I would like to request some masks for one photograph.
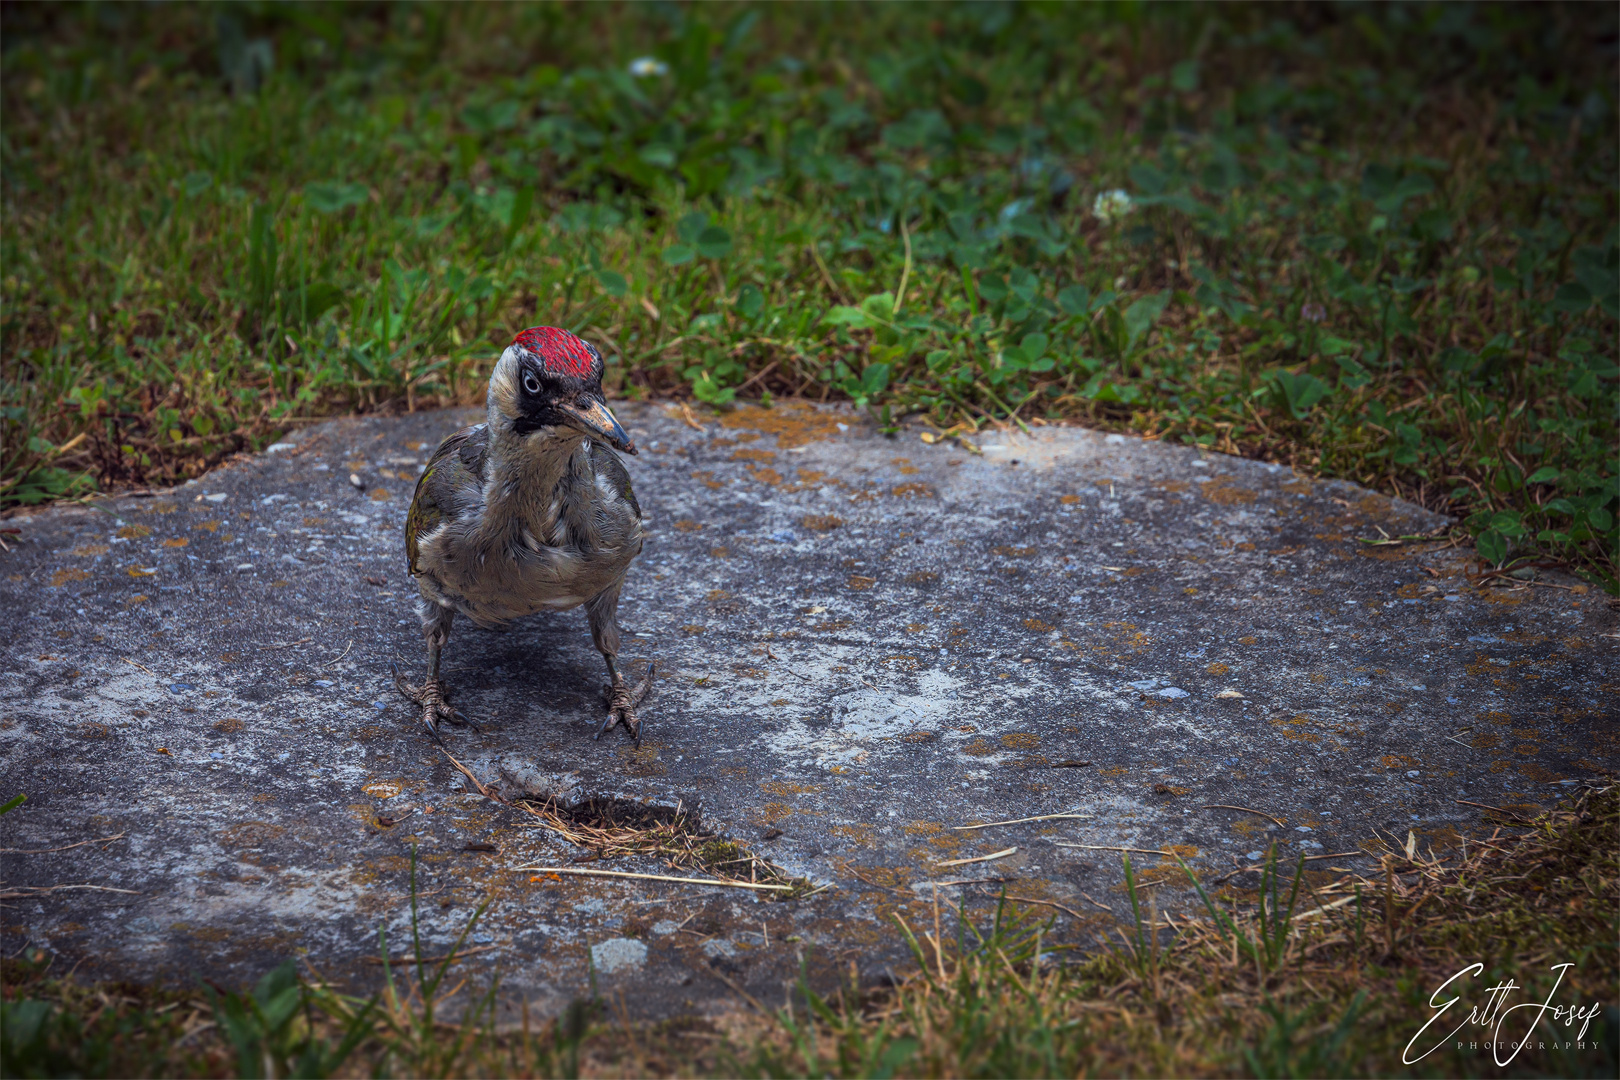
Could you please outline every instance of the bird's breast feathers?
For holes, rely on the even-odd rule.
[[[573,608],[620,581],[643,544],[640,514],[622,464],[608,449],[581,442],[540,484],[524,483],[525,477],[467,473],[453,478],[473,497],[458,505],[455,515],[444,513],[444,481],[429,483],[433,465],[423,477],[407,523],[407,548],[420,590],[432,601],[452,607],[480,623],[498,623],[539,611]],[[442,446],[434,461],[446,453]]]

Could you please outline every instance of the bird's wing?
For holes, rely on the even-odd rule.
[[[488,448],[488,433],[486,425],[481,424],[461,429],[447,437],[435,451],[418,482],[406,522],[406,546],[410,574],[419,575],[418,559],[420,542],[448,518],[452,519],[482,500],[484,464]]]
[[[637,520],[641,520],[642,514],[634,493],[629,475],[616,453],[608,447],[598,442],[592,441],[590,448],[591,462],[595,472],[610,488],[621,496],[634,512]]]

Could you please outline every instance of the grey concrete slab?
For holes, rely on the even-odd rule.
[[[1207,878],[1226,874],[1275,840],[1291,855],[1354,851],[1377,833],[1439,845],[1479,823],[1475,805],[1549,804],[1563,781],[1617,768],[1615,620],[1604,596],[1560,575],[1508,591],[1470,585],[1462,552],[1433,544],[1365,549],[1356,538],[1429,530],[1439,518],[1348,484],[1305,480],[1282,468],[1075,428],[983,437],[982,455],[907,430],[888,438],[846,411],[750,408],[693,422],[666,407],[625,405],[621,414],[644,453],[629,464],[653,534],[625,589],[629,662],[661,665],[642,747],[589,738],[600,718],[601,667],[580,612],[534,617],[501,634],[459,624],[446,650],[447,679],[484,734],[450,732],[450,751],[497,787],[698,808],[705,825],[832,889],[798,902],[650,881],[551,880],[511,868],[581,855],[511,810],[471,794],[390,687],[389,662],[423,668],[400,532],[415,475],[438,440],[474,413],[331,422],[172,492],[10,518],[0,572],[7,649],[0,665],[0,796],[25,791],[31,801],[3,820],[4,847],[37,851],[119,833],[122,839],[44,854],[2,854],[4,947],[39,944],[90,975],[243,980],[290,954],[356,986],[374,978],[378,924],[403,940],[410,850],[419,850],[424,932],[438,950],[486,895],[495,903],[471,940],[511,992],[545,1011],[584,991],[592,961],[602,989],[649,1016],[716,1006],[733,993],[711,970],[775,1003],[807,944],[821,971],[903,963],[889,915],[931,919],[929,879],[1004,879],[949,887],[979,903],[988,889],[1054,902],[1058,936],[1084,943],[1124,911],[1118,852],[1056,846],[1179,848]],[[1065,812],[1082,816],[962,832],[955,826]],[[934,864],[1017,848],[994,863]],[[618,868],[658,873],[653,861],[616,860]],[[1187,895],[1167,890],[1164,905],[1186,911]]]

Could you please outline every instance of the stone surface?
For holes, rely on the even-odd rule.
[[[637,939],[627,938],[612,938],[591,946],[591,957],[596,971],[602,975],[612,975],[622,970],[633,970],[645,963],[648,953],[648,946]]]
[[[548,1011],[587,991],[589,949],[634,938],[646,959],[598,974],[644,1016],[723,1007],[735,984],[775,1004],[809,946],[814,970],[879,976],[907,959],[889,916],[932,919],[932,877],[948,896],[987,906],[994,889],[1050,903],[1059,938],[1086,943],[1128,909],[1116,847],[1176,848],[1211,879],[1250,864],[1273,842],[1288,855],[1351,853],[1378,836],[1440,847],[1480,823],[1478,806],[1549,805],[1560,782],[1616,769],[1614,616],[1603,595],[1559,574],[1512,588],[1476,588],[1460,551],[1433,543],[1368,548],[1359,539],[1432,529],[1435,516],[1347,484],[1309,481],[1276,467],[1074,428],[982,437],[982,455],[907,430],[888,438],[847,412],[784,407],[689,420],[666,407],[625,405],[620,413],[643,452],[628,463],[653,534],[625,589],[626,661],[660,665],[639,751],[615,734],[593,743],[604,673],[579,612],[534,617],[498,634],[459,623],[445,653],[457,704],[485,730],[447,732],[450,751],[495,789],[575,801],[598,795],[698,810],[706,826],[831,889],[795,902],[700,886],[534,874],[513,867],[564,865],[582,853],[509,809],[472,794],[391,687],[390,663],[417,677],[424,665],[400,534],[414,479],[436,442],[473,413],[335,421],[171,492],[10,518],[0,572],[7,649],[0,665],[0,797],[24,791],[31,801],[2,820],[5,848],[37,851],[120,834],[121,839],[39,854],[2,854],[4,948],[34,942],[86,975],[246,981],[288,955],[356,988],[374,983],[380,923],[397,956],[408,938],[411,852],[416,850],[422,931],[436,951],[454,939],[482,899],[494,901],[469,938],[471,974],[499,967],[508,997]],[[1191,902],[1154,855],[1136,855],[1177,915]],[[955,826],[1059,813],[1076,817],[964,831]],[[657,861],[622,859],[593,865],[659,874]],[[935,864],[1012,849],[990,863]],[[1351,854],[1314,865],[1368,868]]]

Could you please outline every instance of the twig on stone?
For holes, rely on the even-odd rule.
[[[1059,819],[1090,819],[1092,815],[1069,813],[1056,814],[969,825],[953,827],[953,831],[968,831],[992,827]]]
[[[712,967],[703,964],[702,970],[718,979],[739,995],[757,1011],[763,1016],[769,1016],[770,1014],[761,1003],[738,984],[726,975]]]
[[[1114,851],[1133,853],[1153,854],[1168,857],[1175,857],[1174,853],[1157,849],[1141,849],[1133,847],[1102,845],[1091,845],[1067,843],[1054,841],[1055,846],[1065,848]]]
[[[1459,799],[1454,801],[1460,805],[1468,805],[1481,808],[1518,821],[1527,823],[1529,819],[1515,813],[1496,807],[1468,800]]]
[[[981,856],[949,860],[935,863],[933,868],[944,868],[970,864],[988,862],[1007,857],[1017,852],[1019,848],[1015,846],[993,853]]]
[[[108,843],[125,838],[127,833],[121,833],[105,837],[85,840],[60,847],[45,849],[0,849],[0,854],[29,855],[59,852],[87,845],[101,843]]]
[[[911,886],[913,891],[926,887],[934,889],[936,898],[940,889],[965,885],[980,884],[1002,883],[1019,880],[1013,877],[1003,875],[999,876],[973,879],[951,879],[943,881],[929,881],[919,882]]]
[[[871,887],[899,896],[907,895],[900,890],[880,883],[864,876],[852,866],[845,864],[842,869],[859,881]]]
[[[1558,560],[1545,560],[1532,563],[1522,563],[1516,566],[1485,571],[1477,575],[1466,575],[1470,583],[1475,585],[1488,580],[1506,577],[1519,570],[1526,569],[1567,569],[1570,565],[1569,561],[1560,559]]]
[[[1402,544],[1432,542],[1445,538],[1450,534],[1452,527],[1449,523],[1424,533],[1406,534],[1391,538],[1381,527],[1375,526],[1382,538],[1377,540],[1357,536],[1357,542],[1369,546],[1397,546]]]
[[[569,867],[545,867],[529,866],[512,868],[517,871],[539,874],[547,873],[610,877],[741,888],[753,890],[792,892],[795,886],[744,882],[716,879],[706,879],[646,874],[622,871],[599,870]]]
[[[1005,899],[1020,903],[1048,906],[1059,910],[1078,920],[1084,920],[1084,916],[1073,909],[1055,902],[1027,897],[1006,895]],[[987,896],[993,895],[988,893],[980,893]]]
[[[763,369],[735,388],[739,392],[768,375],[771,371],[777,367],[780,361],[774,361]]]
[[[15,899],[49,894],[58,891],[76,890],[99,891],[132,895],[143,895],[140,891],[86,884],[61,884],[53,886],[41,887],[17,886],[0,892],[0,899]]]
[[[440,749],[455,768],[468,778],[479,794],[496,802],[505,804],[507,800],[492,792],[484,786],[472,772],[455,758],[441,745]]]
[[[1269,814],[1250,808],[1228,804],[1207,804],[1201,808],[1209,809],[1216,808],[1235,810],[1264,817],[1276,823],[1280,829],[1286,827],[1285,822]]]

